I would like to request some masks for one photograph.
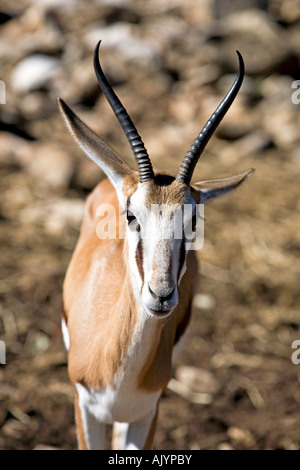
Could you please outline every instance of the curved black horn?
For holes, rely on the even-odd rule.
[[[184,159],[181,165],[176,179],[186,184],[190,184],[194,169],[202,153],[214,132],[229,109],[233,102],[241,86],[244,76],[244,61],[239,51],[236,51],[239,59],[239,71],[235,80],[232,86],[225,97],[205,125],[194,142]]]
[[[138,165],[140,183],[154,178],[153,168],[147,151],[143,142],[136,128],[124,107],[108,82],[100,65],[99,58],[99,50],[101,42],[99,41],[95,49],[94,56],[94,66],[96,75],[101,88],[114,113],[118,119],[125,133],[133,151],[136,160]]]

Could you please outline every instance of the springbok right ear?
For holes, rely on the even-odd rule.
[[[200,193],[200,204],[206,204],[216,198],[224,195],[230,192],[235,189],[241,184],[249,177],[252,175],[255,170],[253,169],[249,169],[241,173],[230,177],[220,179],[204,181],[192,184],[193,189]]]
[[[93,161],[104,171],[114,186],[118,194],[122,187],[124,176],[135,173],[112,149],[73,112],[62,99],[58,99],[58,103],[60,111],[70,132],[78,145],[86,154]]]

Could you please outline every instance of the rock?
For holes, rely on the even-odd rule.
[[[223,58],[227,59],[232,67],[236,67],[236,59],[233,52],[237,49],[242,53],[246,64],[246,72],[249,74],[258,74],[267,73],[280,65],[291,54],[291,46],[290,39],[286,31],[272,20],[269,16],[262,11],[256,10],[248,10],[234,13],[233,13],[222,21],[219,27],[218,34],[223,35],[224,39],[220,48],[221,52]]]
[[[99,24],[93,24],[88,27],[84,35],[83,40],[88,47],[93,50],[95,48],[95,44],[101,39],[102,43],[101,46],[101,50],[109,48],[115,48],[119,46],[120,42],[127,41],[132,37],[132,25],[125,23],[119,22],[119,23],[112,25],[107,26]]]
[[[60,450],[59,448],[52,446],[44,444],[37,444],[34,448],[33,450],[40,451],[55,451]]]
[[[209,65],[196,66],[183,71],[184,76],[186,74],[189,81],[189,86],[193,89],[199,89],[205,85],[211,83],[220,77],[220,71],[219,66],[211,64],[207,64]]]
[[[63,199],[52,205],[50,212],[47,216],[45,223],[45,229],[49,234],[58,236],[63,234],[67,227],[74,227],[79,228],[83,218],[85,203],[84,201],[76,199],[77,200],[71,200]]]
[[[61,190],[66,189],[73,173],[73,160],[70,155],[59,146],[55,144],[44,143],[37,146],[33,145],[32,148],[32,152],[29,159],[25,164],[25,169],[38,183],[42,183],[55,189]]]
[[[169,381],[168,385],[168,389],[172,390],[172,391],[191,403],[205,405],[212,403],[213,399],[213,395],[209,393],[197,392],[192,391],[189,387],[173,378]]]
[[[244,447],[248,449],[252,449],[255,448],[256,444],[255,440],[253,436],[249,430],[242,429],[234,426],[231,426],[227,431],[228,436],[234,441],[238,443],[241,443]]]
[[[20,61],[13,70],[11,78],[11,83],[12,87],[16,92],[23,93],[37,89],[38,89],[46,85],[47,83],[57,72],[59,64],[59,60],[53,57],[42,54],[34,54]]]
[[[225,17],[229,16],[231,14],[236,12],[255,8],[260,9],[266,10],[268,6],[268,0],[213,0],[213,9],[216,17],[221,20]]]
[[[3,190],[1,198],[1,213],[9,219],[13,220],[17,220],[19,216],[22,209],[28,207],[32,204],[34,200],[34,196],[32,191],[30,185],[29,177],[25,175],[21,172],[11,172],[8,179],[7,177],[1,182]]]
[[[281,21],[287,23],[293,23],[297,22],[300,18],[300,4],[299,0],[281,0],[274,3],[271,7],[271,12],[273,16],[278,20],[276,21]]]
[[[95,163],[89,159],[84,157],[79,160],[74,179],[80,186],[92,189],[103,177],[103,173],[101,169],[95,165]]]
[[[217,450],[223,450],[221,451],[228,450],[233,450],[235,449],[231,446],[232,445],[226,442],[223,442],[219,444],[218,443]]]
[[[36,120],[45,116],[45,111],[49,106],[49,99],[47,95],[41,91],[37,90],[35,91],[26,93],[23,97],[19,102],[19,106],[20,110],[25,118],[29,120]]]
[[[182,2],[181,9],[182,15],[188,24],[192,24],[194,27],[198,27],[206,28],[208,24],[210,24],[213,19],[213,0],[201,0],[201,8],[199,8],[199,4],[193,0]]]
[[[68,227],[74,227],[79,228],[83,218],[85,203],[82,199],[68,199],[62,198],[60,199],[54,199],[43,203],[33,204],[29,207],[24,208],[20,213],[20,220],[24,223],[42,224],[47,233],[52,236],[62,236]]]
[[[266,130],[273,140],[278,147],[287,150],[292,148],[294,144],[298,139],[299,142],[299,123],[290,111],[288,103],[287,105],[276,111],[277,112],[269,113],[264,119],[264,126]]]
[[[257,111],[260,116],[260,121],[265,132],[279,148],[288,149],[292,147],[295,142],[299,141],[299,118],[298,105],[292,103],[292,96],[295,91],[292,87],[293,80],[287,76],[276,76],[271,76],[264,80],[261,86],[261,90],[264,98],[257,107]]]
[[[41,183],[58,190],[62,190],[66,189],[72,176],[74,169],[74,163],[70,154],[64,150],[58,145],[50,143],[42,143],[30,142],[9,133],[0,133],[0,145],[3,150],[0,154],[0,163],[8,165],[13,164],[22,166],[24,171],[32,177],[36,182]]]
[[[197,308],[203,310],[211,310],[215,307],[216,303],[215,298],[212,296],[207,294],[203,294],[197,293],[199,294],[196,294],[193,301],[193,305]]]
[[[219,390],[219,384],[215,377],[212,373],[207,371],[203,369],[190,366],[179,366],[176,370],[176,377],[178,381],[182,383],[193,391],[196,392],[214,394]]]
[[[258,131],[249,134],[241,138],[234,142],[230,142],[222,152],[222,159],[229,165],[237,164],[242,158],[246,158],[250,155],[254,155],[259,152],[267,148],[270,143],[270,138],[264,133]]]
[[[132,60],[137,60],[141,63],[146,63],[151,62],[156,59],[158,53],[158,49],[153,41],[149,41],[135,35],[133,25],[123,22],[119,22],[115,24],[106,26],[94,25],[88,29],[84,37],[85,42],[92,50],[100,39],[102,40],[101,49],[103,50],[111,48],[120,52],[120,57],[124,59],[125,58]]]
[[[8,132],[0,132],[0,146],[1,150],[0,155],[0,164],[5,165],[20,164],[20,153],[21,153],[27,149],[31,148],[31,143],[25,140],[20,137]]]

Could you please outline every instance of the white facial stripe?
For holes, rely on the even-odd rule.
[[[61,323],[61,327],[63,338],[64,344],[67,351],[69,350],[70,344],[70,340],[68,328],[64,319],[65,318],[62,318]]]
[[[141,225],[140,233],[127,227],[127,238],[129,249],[130,269],[133,276],[133,284],[137,294],[141,295],[143,304],[151,310],[171,310],[178,304],[178,285],[185,271],[185,242],[180,236],[184,236],[184,227],[191,216],[193,208],[186,215],[180,205],[165,205],[148,208],[145,203],[148,197],[147,192],[149,186],[142,183],[138,187],[136,191],[130,198],[129,210],[137,219],[136,225]],[[180,226],[180,232],[173,220],[179,212],[181,216],[175,220]],[[195,202],[190,194],[187,202],[195,206]]]

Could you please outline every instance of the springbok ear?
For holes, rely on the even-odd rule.
[[[253,169],[248,169],[248,170],[233,176],[226,178],[195,183],[192,185],[193,189],[194,189],[200,193],[200,204],[206,204],[217,197],[222,196],[230,192],[235,189],[241,184],[249,177],[252,175],[255,170]]]
[[[66,104],[62,99],[58,99],[58,103],[60,111],[69,130],[75,141],[78,145],[86,154],[93,161],[104,171],[116,189],[120,201],[120,196],[124,178],[127,175],[131,175],[135,172],[94,132],[85,124],[78,117]]]

